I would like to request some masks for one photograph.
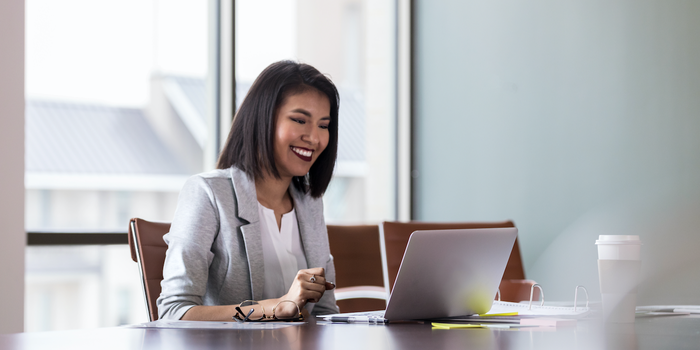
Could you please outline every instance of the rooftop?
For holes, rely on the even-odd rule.
[[[28,100],[26,106],[26,152],[25,169],[29,172],[73,173],[90,174],[100,173],[121,174],[186,174],[186,170],[180,163],[177,157],[168,150],[156,135],[140,109],[136,109],[104,106],[78,103]]]
[[[141,109],[127,108],[72,102],[28,100],[26,104],[26,170],[28,174],[97,175],[149,175],[186,176],[190,175],[178,155],[159,138]],[[340,88],[340,97],[338,169],[352,167],[365,161],[365,116],[362,96],[358,93]],[[195,138],[206,129],[205,119],[207,99],[205,79],[170,76],[163,77],[164,84],[168,84],[168,100]],[[238,83],[237,88],[237,106],[241,102],[250,87],[250,83]]]

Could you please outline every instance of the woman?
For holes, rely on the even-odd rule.
[[[231,320],[233,316],[244,317],[253,309],[250,319],[274,316],[278,318],[295,316],[301,308],[313,314],[338,313],[334,295],[324,291],[334,289],[334,268],[330,254],[321,198],[330,181],[337,154],[338,116],[338,94],[333,82],[309,65],[282,60],[267,67],[254,82],[235,117],[227,142],[220,156],[216,170],[194,176],[187,181],[181,192],[170,232],[163,237],[168,246],[163,273],[162,292],[157,302],[160,318],[191,320]],[[240,304],[247,300],[255,300],[259,305],[249,308]]]

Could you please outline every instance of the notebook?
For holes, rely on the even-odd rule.
[[[517,228],[489,228],[485,229],[469,229],[416,231],[411,235],[385,311],[324,315],[323,319],[332,320],[338,316],[366,316],[376,321],[393,321],[452,317],[487,313],[491,307],[513,247],[517,234]]]

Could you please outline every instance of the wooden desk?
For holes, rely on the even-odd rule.
[[[110,328],[87,330],[13,334],[0,336],[0,349],[225,349],[321,349],[325,350],[338,349],[366,350],[375,349],[633,349],[700,349],[700,317],[675,316],[640,319],[634,324],[624,325],[604,325],[594,321],[579,322],[577,327],[544,330],[538,329],[505,330],[479,329],[433,330],[429,324],[410,324],[374,325],[309,323],[304,325],[275,330],[205,330]]]

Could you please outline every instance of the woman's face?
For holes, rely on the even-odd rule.
[[[313,164],[329,142],[330,104],[328,99],[325,95],[314,89],[310,89],[303,92],[286,97],[277,110],[276,121],[276,129],[274,141],[274,156],[275,164],[282,178],[290,178],[294,176],[305,176]]]

